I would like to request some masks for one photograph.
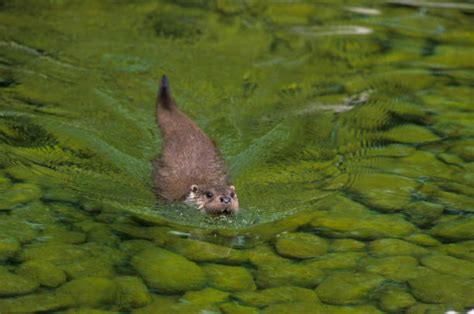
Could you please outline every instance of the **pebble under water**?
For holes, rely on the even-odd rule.
[[[469,312],[474,308],[474,6],[471,2],[387,1],[297,1],[211,0],[111,1],[0,1],[0,313],[272,313],[421,313]],[[151,161],[160,153],[161,141],[154,119],[154,103],[159,79],[167,73],[177,105],[215,141],[230,170],[242,210],[236,217],[209,217],[186,205],[157,202],[152,194]]]

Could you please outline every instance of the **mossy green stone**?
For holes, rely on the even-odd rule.
[[[232,296],[240,302],[247,305],[260,308],[276,303],[303,302],[315,302],[319,303],[319,300],[316,294],[313,290],[294,286],[283,286],[255,291],[245,291],[234,293]]]
[[[7,258],[11,257],[17,252],[21,249],[21,245],[19,241],[14,237],[4,237],[0,236],[0,261],[6,260]]]
[[[0,194],[0,210],[12,209],[22,204],[37,200],[38,200],[41,195],[41,190],[37,185],[25,183],[17,183],[7,190],[7,191]]]
[[[30,224],[25,221],[20,220],[15,217],[9,216],[3,216],[0,220],[0,238],[15,238],[21,243],[29,242],[37,237],[38,233],[37,228],[31,224]]]
[[[424,257],[420,260],[421,264],[434,270],[438,272],[453,275],[459,276],[465,278],[474,278],[474,261],[469,261],[453,257],[446,255],[430,255]]]
[[[400,289],[388,289],[383,291],[379,299],[380,303],[380,307],[385,311],[392,313],[398,313],[403,312],[403,310],[417,303],[413,296],[407,292]]]
[[[330,251],[335,252],[345,252],[358,251],[362,251],[366,248],[364,247],[366,246],[364,242],[352,239],[338,239],[331,241],[330,247]]]
[[[330,210],[316,213],[315,218],[310,222],[310,226],[316,229],[317,231],[329,236],[338,237],[347,237],[359,239],[373,239],[389,237],[403,237],[412,233],[417,229],[414,225],[406,221],[401,215],[395,214],[379,214],[369,210],[360,204],[350,201],[345,198],[338,197],[334,197],[334,202],[340,202],[340,205],[334,205],[331,203],[327,205]]]
[[[285,263],[280,263],[261,265],[258,268],[255,272],[256,283],[259,288],[269,288],[288,285],[304,287],[313,287],[319,283],[324,276],[323,271],[314,266],[287,262]]]
[[[418,202],[413,202],[409,204],[405,207],[404,212],[410,217],[410,221],[418,225],[423,225],[431,223],[435,220],[443,213],[444,207],[443,205],[424,201],[416,201]]]
[[[369,301],[369,294],[383,283],[385,279],[382,277],[374,274],[364,273],[341,272],[329,275],[315,290],[319,298],[325,303],[339,305],[360,304]]]
[[[375,240],[368,244],[368,248],[371,254],[378,257],[395,256],[404,255],[408,255],[417,256],[429,254],[429,250],[423,247],[414,244],[409,242],[398,239],[378,239],[380,240]]]
[[[456,306],[443,304],[437,305],[439,304],[426,304],[419,302],[418,303],[410,307],[406,310],[406,314],[445,314],[450,310],[456,310],[460,311],[463,310],[463,306]]]
[[[252,275],[246,268],[237,266],[230,266],[215,264],[203,264],[202,268],[206,274],[209,280],[209,285],[214,288],[221,290],[228,291],[255,290],[256,288]]]
[[[427,234],[420,233],[418,234],[414,234],[409,236],[403,239],[405,240],[412,243],[423,246],[433,247],[434,246],[438,246],[442,244],[440,241]]]
[[[14,274],[5,269],[0,266],[0,296],[5,296],[25,294],[30,293],[36,290],[39,286],[38,282],[25,277]]]
[[[304,302],[292,302],[290,303],[285,303],[273,304],[265,308],[262,312],[264,314],[282,314],[295,313],[322,314],[326,313],[323,305],[318,303]]]
[[[92,306],[108,304],[114,304],[118,294],[118,285],[112,280],[106,278],[94,277],[87,277],[83,278],[77,279],[68,282],[58,288],[56,291],[58,295],[63,295],[74,300],[75,305]]]
[[[467,241],[463,241],[455,243],[446,244],[436,247],[436,250],[444,254],[448,254],[455,257],[467,260],[474,262],[474,240],[471,240]]]
[[[260,313],[258,309],[253,307],[244,306],[239,304],[235,302],[229,302],[221,305],[220,306],[220,310],[225,314],[258,314]]]
[[[149,286],[156,289],[161,292],[170,293],[178,293],[191,290],[198,290],[206,286],[207,280],[205,273],[199,266],[183,257],[170,251],[159,248],[150,248],[143,251],[134,256],[131,263],[135,269],[142,277]]]
[[[120,276],[113,279],[118,287],[117,301],[116,303],[120,309],[125,310],[142,307],[146,305],[151,302],[152,298],[150,293],[148,289],[140,278],[132,276]]]
[[[39,236],[42,242],[47,242],[66,243],[75,244],[82,243],[86,240],[86,236],[83,232],[70,231],[66,229],[54,226],[52,226],[44,229]]]
[[[474,217],[460,217],[457,219],[448,221],[437,224],[431,229],[432,233],[435,237],[442,238],[450,240],[469,240],[474,238]]]
[[[152,302],[147,305],[139,309],[135,309],[131,312],[134,314],[162,314],[173,313],[174,307],[178,304],[179,296],[169,296],[156,294],[152,294]]]
[[[454,143],[449,149],[450,152],[460,157],[466,161],[474,161],[474,140],[472,139],[464,139]]]
[[[136,239],[132,239],[134,240],[128,240],[120,242],[120,249],[128,254],[128,255],[133,256],[141,251],[145,250],[146,249],[156,247],[154,243],[150,241],[146,240]]]
[[[380,275],[390,280],[403,282],[415,278],[428,275],[434,273],[431,269],[419,266],[417,258],[410,256],[391,256],[393,257],[375,258],[369,258],[362,260],[359,265],[364,271]]]
[[[190,260],[198,262],[211,262],[216,261],[239,262],[244,262],[246,259],[239,250],[207,242],[197,240],[179,239],[178,240],[172,241],[166,246],[167,249],[181,255]]]
[[[353,192],[356,193],[365,199],[367,203],[374,207],[389,211],[397,211],[403,209],[409,202],[411,198],[411,194],[414,192],[417,185],[416,181],[409,178],[395,175],[380,173],[369,173],[357,177],[357,180],[353,182],[349,189]]]
[[[188,291],[182,296],[181,301],[185,303],[198,304],[209,304],[218,303],[226,301],[230,293],[211,288],[206,288],[198,291]]]
[[[474,303],[474,280],[446,274],[435,274],[437,273],[426,276],[420,277],[408,281],[410,287],[413,295],[419,300],[429,303],[459,304],[465,306],[472,306]]]
[[[325,305],[324,308],[324,313],[327,314],[382,314],[384,313],[377,308],[377,307],[370,305],[361,305],[341,306],[329,305]]]
[[[319,269],[325,270],[346,269],[351,269],[355,268],[359,260],[367,254],[360,252],[338,252],[334,253],[327,254],[319,258],[317,258],[308,263],[311,267],[315,267]]]
[[[17,270],[16,273],[24,277],[29,278],[40,283],[42,285],[48,287],[56,287],[60,285],[66,281],[66,274],[62,270],[51,263],[47,261],[39,260],[29,260],[21,265]]]
[[[39,294],[32,294],[18,297],[4,298],[0,299],[0,313],[24,313],[51,312],[69,307],[75,304],[72,296],[54,293],[41,293]]]
[[[81,258],[73,261],[61,262],[59,266],[67,274],[69,278],[75,279],[85,277],[113,277],[115,272],[114,269],[114,262],[105,256],[98,256],[96,257],[91,257]]]
[[[327,252],[328,244],[326,240],[313,234],[307,233],[284,233],[278,236],[275,245],[276,251],[281,255],[286,257],[297,258],[309,258],[318,256],[323,255]]]
[[[25,246],[21,252],[19,256],[19,260],[23,261],[32,260],[42,260],[52,262],[53,264],[60,263],[64,263],[76,261],[82,258],[88,257],[90,256],[85,248],[82,246],[71,244],[56,243],[37,243]]]
[[[384,133],[384,137],[390,140],[401,143],[416,144],[435,141],[439,140],[439,137],[434,134],[428,129],[417,125],[409,124],[403,124],[403,125],[395,127]]]

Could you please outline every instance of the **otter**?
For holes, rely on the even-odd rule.
[[[213,214],[232,214],[237,213],[239,208],[237,195],[234,187],[231,183],[224,162],[220,156],[213,142],[194,122],[178,109],[174,100],[171,95],[167,77],[163,75],[156,101],[156,118],[163,140],[163,148],[159,157],[153,163],[155,188],[158,198],[170,201],[183,201],[196,207],[203,212]]]

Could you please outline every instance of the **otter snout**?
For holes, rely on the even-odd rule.
[[[226,204],[230,204],[232,200],[230,197],[226,196],[222,197],[220,199],[222,203]]]

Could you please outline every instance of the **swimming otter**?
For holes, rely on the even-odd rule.
[[[161,80],[161,85],[157,96],[156,107],[156,118],[163,138],[164,144],[160,157],[153,162],[154,170],[154,178],[157,196],[163,199],[173,201],[183,201],[194,205],[203,212],[216,214],[225,213],[236,213],[238,209],[238,199],[234,187],[230,184],[227,170],[212,141],[194,122],[178,109],[171,95],[167,77],[163,76]]]

